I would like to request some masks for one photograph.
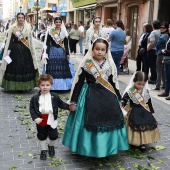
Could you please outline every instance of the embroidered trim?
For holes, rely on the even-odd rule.
[[[24,38],[22,34],[16,26],[14,26],[13,29],[13,31],[12,31],[19,40],[26,46],[30,49],[28,41]]]
[[[54,28],[52,28],[51,30],[50,28],[49,34],[56,43],[57,44],[59,45],[65,50],[64,44],[63,44],[59,34],[58,34]]]
[[[117,96],[116,92],[115,91],[115,90],[112,85],[101,77],[101,75],[95,65],[91,59],[87,59],[86,61],[86,65],[89,70],[96,80],[103,86]]]
[[[139,93],[137,91],[133,86],[132,88],[130,88],[128,92],[129,96],[132,100],[134,103],[139,104],[145,108],[146,110],[150,112],[149,106],[146,104],[144,99],[142,95]]]

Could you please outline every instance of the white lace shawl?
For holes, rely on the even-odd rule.
[[[82,69],[85,65],[85,63],[87,59],[92,59],[93,61],[92,52],[92,48],[93,44],[90,49],[88,51],[79,65],[75,75],[71,90],[70,95],[70,100],[72,95],[76,82],[77,83],[79,79],[79,75],[82,73]],[[108,65],[109,64],[111,68],[111,73],[113,77],[112,79],[115,84],[116,89],[119,90],[119,85],[117,75],[117,70],[114,62],[111,55],[110,50],[108,50],[108,52],[105,57],[106,57],[106,61]],[[103,39],[105,40],[107,40],[101,37],[98,37]],[[99,67],[95,64],[97,68]],[[94,43],[98,38],[93,42]]]
[[[133,82],[135,75],[137,72],[135,72],[132,76],[126,88],[123,93],[123,97],[124,96],[126,92],[127,92],[130,98],[135,104],[139,104],[139,103],[133,96],[132,94],[131,96],[130,88],[134,87],[134,82]],[[148,86],[148,80],[145,84],[145,85],[141,93],[141,94],[145,101],[147,103],[150,98],[151,98],[150,94],[150,90]]]

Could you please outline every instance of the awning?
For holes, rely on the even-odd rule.
[[[32,12],[30,13],[28,13],[27,16],[30,16],[36,14]]]
[[[40,11],[52,11],[52,8],[47,7],[43,7],[45,8],[40,9]]]
[[[76,8],[71,8],[73,9],[68,9],[67,12],[72,12],[76,10]]]
[[[78,10],[83,9],[88,9],[96,7],[96,4],[90,4],[92,5],[88,5],[75,8],[75,10],[80,9]]]

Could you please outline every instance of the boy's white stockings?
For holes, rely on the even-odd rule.
[[[46,141],[47,140],[41,141],[39,140],[40,149],[43,150],[47,150]]]
[[[54,146],[55,142],[55,140],[49,140],[49,146]]]
[[[48,150],[47,147],[46,140],[42,141],[39,140],[40,149],[43,150]],[[56,140],[49,140],[49,146],[54,146]]]

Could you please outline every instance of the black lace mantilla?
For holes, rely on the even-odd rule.
[[[132,117],[132,113],[129,117],[129,125],[134,131],[139,132],[144,132],[148,130],[152,130],[156,129],[158,125],[157,121],[155,121],[151,124],[147,124],[143,125],[137,124],[139,125],[134,124],[133,118]]]
[[[88,131],[99,132],[107,132],[112,131],[116,129],[122,129],[124,126],[124,121],[122,120],[123,121],[118,124],[113,126],[102,126],[104,127],[96,126],[91,126],[86,124],[84,125],[85,127]]]
[[[134,131],[143,132],[149,130],[153,130],[157,128],[157,122],[153,123],[155,124],[149,125],[135,125],[130,122],[129,121],[129,125]]]

